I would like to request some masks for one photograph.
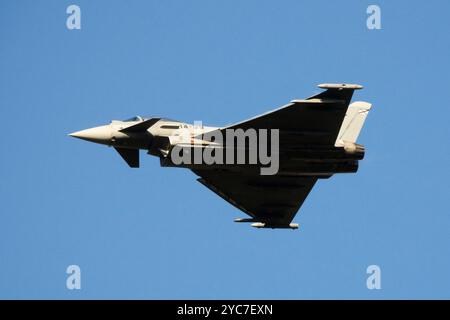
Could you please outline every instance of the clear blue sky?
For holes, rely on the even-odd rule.
[[[0,101],[2,120],[0,171],[0,298],[369,298],[450,298],[450,219],[449,200],[450,76],[450,1],[260,1],[0,1]],[[368,150],[357,174],[341,175],[317,183],[295,220],[301,225],[299,230],[258,230],[232,221],[243,214],[195,181],[195,175],[188,170],[160,168],[158,159],[142,154],[141,169],[131,170],[111,148],[67,137],[70,132],[137,115],[164,116],[189,122],[201,119],[205,124],[222,125],[247,118],[320,91],[315,85],[324,82],[362,83],[366,89],[356,92],[354,99],[373,102],[373,107],[359,140]],[[70,291],[65,287],[67,265],[78,264],[82,271],[82,289]],[[366,29],[366,7],[374,2],[381,7],[382,30]],[[81,30],[66,29],[66,7],[74,2],[82,8]],[[382,269],[382,290],[366,289],[366,268],[375,263]]]

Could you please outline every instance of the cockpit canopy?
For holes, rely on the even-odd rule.
[[[125,122],[132,122],[143,121],[143,118],[139,116],[135,116],[133,117],[122,121]]]

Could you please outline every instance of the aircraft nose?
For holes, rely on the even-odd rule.
[[[104,125],[106,126],[101,126],[87,129],[79,131],[72,133],[69,134],[69,136],[93,142],[104,144],[109,144],[111,140],[111,129],[109,125]]]

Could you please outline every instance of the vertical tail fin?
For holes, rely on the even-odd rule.
[[[356,142],[368,113],[372,106],[369,102],[357,101],[351,104],[350,104],[347,110],[346,115],[343,121],[337,138],[335,144],[336,147],[344,146],[345,142],[350,143],[356,143]]]

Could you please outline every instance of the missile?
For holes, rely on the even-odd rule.
[[[255,222],[257,223],[252,223],[251,226],[255,228],[265,228],[266,226],[266,224],[261,222]]]
[[[252,222],[256,222],[256,220],[252,218],[237,218],[233,220],[235,221],[233,222],[240,223],[245,223]]]
[[[251,226],[255,228],[277,228],[294,229],[292,230],[297,229],[299,228],[299,224],[295,223],[291,223],[288,225],[275,225],[277,226],[269,225],[265,224],[267,223],[259,222],[255,222],[257,223],[252,223]]]

